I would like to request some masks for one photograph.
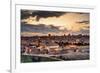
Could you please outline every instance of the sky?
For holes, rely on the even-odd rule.
[[[39,36],[43,35],[47,35],[49,34],[54,35],[73,34],[84,34],[89,35],[89,27],[90,29],[89,22],[90,24],[89,17],[89,13],[79,12],[65,12],[45,11],[29,10],[21,10],[21,35],[24,36],[28,36],[41,35]]]

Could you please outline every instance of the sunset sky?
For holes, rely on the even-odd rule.
[[[88,36],[89,32],[89,27],[90,29],[89,25],[90,21],[89,20],[89,13],[77,12],[61,12],[47,11],[43,11],[27,10],[21,10],[21,35],[26,36],[42,35],[46,35],[50,33],[50,34],[55,35],[61,35],[66,34],[66,35],[70,33],[71,34],[87,34]]]

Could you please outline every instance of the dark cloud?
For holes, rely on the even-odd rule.
[[[30,16],[31,16],[35,17],[36,15],[36,21],[39,21],[40,18],[44,18],[53,17],[58,17],[68,12],[63,12],[51,11],[39,11],[27,10],[21,10],[21,19],[25,19],[29,17]]]
[[[87,30],[81,29],[80,32],[82,34],[90,34],[88,33],[90,32],[88,28]]]
[[[21,19],[25,19],[32,15],[32,12],[28,10],[21,10]]]
[[[76,23],[84,24],[82,23],[86,24],[89,24],[89,21],[85,20],[83,21],[77,21]]]
[[[88,14],[89,16],[89,13],[81,12],[76,12],[76,14]]]
[[[89,29],[91,27],[89,26],[85,26],[83,27]]]
[[[90,32],[89,29],[81,29],[81,30],[76,32],[72,31],[70,31],[70,33],[75,34],[80,34],[89,35]]]
[[[39,25],[33,25],[22,23],[21,26],[21,32],[34,32],[46,34],[49,32],[57,33],[65,31],[65,30],[59,30],[59,27],[51,25],[37,24]],[[68,30],[66,30],[66,31],[67,31]]]
[[[86,26],[86,28],[88,28],[88,29],[82,29],[80,31],[76,32],[69,30],[65,29],[61,30],[59,28],[61,27],[59,26],[48,25],[42,24],[34,25],[22,23],[21,26],[21,30],[22,34],[24,32],[34,32],[44,34],[48,34],[49,32],[53,33],[57,33],[56,34],[61,32],[65,32],[63,33],[69,32],[75,34],[80,34],[78,33],[83,34],[89,34],[89,28],[89,26]]]

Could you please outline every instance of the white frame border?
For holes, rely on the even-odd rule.
[[[17,39],[16,34],[16,30],[20,30],[18,29],[16,29],[16,24],[15,26],[16,22],[16,14],[15,16],[16,12],[16,5],[24,5],[22,4],[17,4],[17,2],[12,2],[11,5],[12,6],[11,9],[11,72],[13,73],[22,71],[23,73],[23,69],[26,70],[25,69],[24,67],[22,70],[21,68],[19,69],[16,67],[17,63],[16,65],[16,60],[14,59],[16,59],[15,55],[16,57],[16,51],[15,53],[16,48],[15,50],[16,46],[16,37]],[[43,67],[42,69],[41,67],[39,68],[40,67],[34,68],[34,71],[39,70],[42,70],[40,71],[47,69],[48,70],[49,69],[50,70],[49,68],[53,69],[51,70],[55,69],[64,69],[62,68],[66,69],[63,67],[69,68],[73,68],[77,67],[77,68],[82,67],[95,66],[96,64],[95,59],[96,61],[95,55],[96,57],[95,53],[96,53],[94,49],[93,48],[91,53],[90,51],[90,56],[92,53],[92,58],[91,56],[92,60],[91,58],[90,61],[83,62],[85,63],[83,64],[81,63],[80,65],[79,61],[72,61],[68,62],[70,61],[64,62],[60,62],[64,65],[67,64],[67,66],[59,67],[61,65],[57,65],[59,64],[59,62],[49,63],[51,62],[42,63],[38,63],[36,64],[41,66],[43,65],[47,66],[48,65],[50,66],[47,68]],[[90,25],[91,23],[90,30],[91,33],[89,34],[94,36],[89,37],[91,38],[90,39],[91,44],[95,44],[95,33],[95,31],[96,33],[95,28],[97,26],[93,25],[95,23],[93,19],[95,19],[95,15],[94,12],[95,14],[94,7],[85,6],[83,5],[84,6],[76,5],[70,5],[62,6],[64,5],[60,6],[59,4],[55,6],[40,5],[34,4],[33,5],[30,3],[28,4],[23,4],[25,5],[40,6],[41,7],[42,6],[46,7],[44,6],[48,7],[52,7],[55,8],[53,7],[64,8],[74,8],[78,9],[76,8],[83,9],[89,9],[91,13],[90,19],[91,17],[90,22],[91,20]],[[25,71],[32,71],[33,71],[33,68],[29,69],[26,68],[28,70]],[[75,65],[70,64],[69,66],[69,63],[73,63]],[[94,47],[95,47],[95,45],[91,46]],[[78,67],[77,65],[75,64],[78,64],[79,63]],[[27,66],[31,66],[29,65],[31,64],[27,65]],[[56,65],[56,66],[53,65],[57,64]],[[23,66],[25,66],[24,64]],[[12,25],[13,24],[15,25]]]

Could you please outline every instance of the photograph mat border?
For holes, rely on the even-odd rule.
[[[59,63],[66,64],[68,65],[67,67],[72,67],[73,66],[73,67],[76,67],[77,65],[74,66],[74,65],[69,65],[69,63],[73,63],[74,64],[74,63],[79,63],[80,61],[75,61],[73,62],[72,60],[71,62],[67,61],[66,62],[63,61],[63,62],[53,62],[51,63],[51,62],[45,62],[45,63],[35,63],[35,64],[30,63],[30,64],[21,64],[19,62],[20,61],[20,58],[16,54],[20,54],[20,52],[19,53],[18,52],[17,53],[15,52],[15,64],[14,64],[15,65],[15,70],[17,70],[18,68],[17,67],[19,67],[19,71],[21,67],[23,71],[23,69],[27,69],[27,67],[26,68],[23,68],[23,67],[25,67],[25,65],[29,66],[28,68],[31,66],[31,70],[33,70],[33,69],[38,70],[39,68],[38,67],[39,65],[42,66],[42,65],[45,65],[45,66],[49,65],[49,63],[50,63],[50,65],[49,68],[50,68],[55,65],[54,64],[57,64],[59,67],[60,65],[58,65]],[[20,45],[19,46],[18,45],[16,46],[16,44],[18,44],[18,42],[20,42],[20,40],[19,37],[16,37],[19,36],[21,34],[17,33],[19,29],[19,32],[20,32],[20,28],[17,28],[17,27],[20,27],[20,25],[15,25],[15,32],[16,34],[15,34],[15,51],[18,51],[18,50],[16,50],[16,48],[18,48],[19,47],[20,48]],[[18,5],[21,5],[21,8],[23,4],[22,5],[21,4],[15,4],[15,24],[17,24],[19,22],[19,24],[20,24],[20,16],[16,16],[16,13],[20,15],[20,13],[16,12],[17,11],[17,8],[16,8]],[[85,65],[89,65],[90,61],[92,62],[93,61],[93,63],[91,63],[93,65],[94,62],[93,60],[94,58],[91,56],[91,54],[93,54],[93,52],[90,51],[90,61],[85,62],[86,64]],[[90,15],[90,18],[92,17],[93,20],[93,15],[95,15],[90,11],[91,9],[89,9],[89,11],[92,15]],[[33,6],[37,7],[38,6],[38,7],[44,7],[45,6],[39,5],[39,6],[37,5],[36,6],[35,5],[32,5],[32,8]],[[37,68],[32,68],[33,65],[38,65]],[[94,22],[93,21],[91,22],[91,19],[90,19],[90,24],[93,24]],[[90,29],[92,28],[92,29],[94,29],[94,26],[90,26]],[[93,33],[90,33],[90,35],[93,35],[94,34],[94,32]],[[91,40],[91,37],[90,37],[90,42],[94,42]],[[56,7],[50,6],[50,8],[54,7],[53,8],[56,8]],[[60,8],[60,6],[59,7],[57,6],[59,8],[62,10],[63,7]],[[81,9],[81,10],[84,10],[82,9],[81,6],[79,10]],[[83,63],[79,64],[79,67]],[[63,68],[67,66],[63,66]],[[49,7],[48,5],[46,8]],[[65,6],[70,9],[69,7]],[[45,69],[45,67],[43,68],[42,69]],[[92,40],[94,37],[92,37]],[[91,58],[92,58],[92,61],[91,61]],[[84,64],[81,67],[84,66]],[[71,8],[73,10],[73,8]],[[58,11],[57,9],[56,11]],[[71,12],[71,10],[69,10]],[[92,46],[93,48],[94,46]],[[56,69],[55,67],[54,69]],[[93,9],[92,9],[93,12]],[[40,69],[41,69],[41,66]],[[76,9],[78,9],[76,8]],[[39,10],[41,10],[39,9]],[[86,9],[86,10],[88,10]],[[16,18],[18,18],[16,19]],[[18,35],[16,36],[16,35]],[[16,58],[18,58],[16,59]],[[66,62],[68,62],[66,63]],[[60,68],[61,69],[61,67]],[[26,6],[26,5],[25,5]],[[66,8],[65,8],[66,9]],[[52,11],[52,10],[51,10]],[[75,11],[76,12],[76,11]],[[80,12],[80,11],[79,12]],[[18,20],[19,19],[19,20]],[[18,21],[18,22],[17,21]],[[16,22],[17,22],[17,23]],[[90,30],[91,31],[91,30]],[[19,40],[19,41],[18,41]],[[94,44],[94,43],[93,44]],[[90,46],[91,47],[91,46]],[[20,50],[20,49],[19,49]],[[13,51],[12,51],[13,52]],[[82,61],[81,61],[82,62]],[[12,63],[13,64],[13,63]],[[57,67],[57,66],[56,66]],[[53,69],[53,68],[52,69]]]

